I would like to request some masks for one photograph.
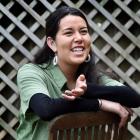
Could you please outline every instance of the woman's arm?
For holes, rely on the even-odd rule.
[[[125,106],[130,107],[134,107],[132,108],[139,107],[140,105],[140,94],[139,94],[134,90],[126,86],[103,86],[95,85],[91,83],[87,83],[87,88],[86,93],[81,97],[88,98],[92,98],[97,99],[95,98],[103,99],[111,101],[117,102]]]
[[[29,103],[30,109],[38,115],[41,119],[46,120],[50,120],[55,117],[59,115],[68,113],[73,112],[90,111],[98,111],[99,109],[99,103],[98,99],[93,99],[91,100],[82,98],[80,99],[78,98],[73,101],[69,101],[64,99],[65,98],[56,98],[58,99],[51,98],[48,96],[42,93],[36,93],[36,94],[32,96]]]
[[[124,126],[126,123],[129,116],[130,115],[134,114],[132,113],[134,112],[130,109],[123,106],[118,103],[102,99],[99,100],[101,103],[100,109],[104,111],[111,112],[118,114],[120,117],[120,121],[119,126],[120,128]]]
[[[139,107],[140,105],[140,94],[139,94],[134,90],[126,86],[104,86],[96,85],[92,83],[86,83],[86,80],[84,75],[80,75],[77,80],[76,83],[75,89],[70,90],[66,91],[65,90],[65,94],[63,94],[64,98],[68,100],[73,100],[78,97],[81,97],[91,99],[103,99],[115,102],[117,102],[125,106],[130,107],[134,107],[132,108]]]
[[[121,119],[120,118],[120,122],[119,126],[121,127],[124,126],[128,117],[130,112],[124,107],[117,103],[105,100],[90,99],[78,98],[72,101],[66,100],[62,98],[55,99],[51,98],[46,95],[41,93],[36,93],[38,94],[33,95],[31,99],[29,104],[31,111],[32,111],[38,115],[41,119],[48,121],[59,115],[68,113],[73,112],[77,112],[86,111],[84,112],[91,111],[96,111],[100,110],[107,111],[115,113],[119,115]]]

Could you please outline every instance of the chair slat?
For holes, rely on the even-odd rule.
[[[113,129],[112,125],[107,125],[108,127],[106,136],[106,140],[110,140],[112,135],[112,130],[113,132],[112,128]]]
[[[85,127],[82,127],[81,130],[81,140],[86,140],[85,129]]]
[[[93,135],[92,134],[92,127],[88,127],[87,130],[87,140],[92,140]]]
[[[99,126],[95,126],[94,129],[94,139],[97,140],[98,140],[98,134],[100,133],[99,128]]]
[[[57,136],[58,140],[64,140],[65,135],[64,134],[64,130],[60,130],[59,129],[58,134]],[[56,138],[56,140],[57,140],[57,139]]]
[[[71,131],[72,130],[68,129],[66,131],[66,138],[67,140],[71,140]]]
[[[118,140],[118,125],[114,125],[114,133],[113,140]]]
[[[74,128],[73,134],[74,138],[74,140],[78,140],[78,128]]]

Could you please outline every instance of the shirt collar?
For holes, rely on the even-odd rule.
[[[49,67],[51,68],[49,70],[54,80],[58,86],[61,90],[63,89],[67,81],[66,77],[64,75],[60,69],[58,65],[55,65],[55,66],[51,63]]]

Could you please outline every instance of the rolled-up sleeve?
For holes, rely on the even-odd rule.
[[[21,101],[21,109],[24,115],[25,115],[26,112],[29,106],[29,102],[32,96],[37,93],[43,93],[47,95],[49,94],[47,88],[47,87],[44,81],[44,77],[39,73],[38,68],[37,68],[33,65],[29,64],[25,64],[27,65],[22,66],[19,70],[17,74],[17,83],[20,95]]]

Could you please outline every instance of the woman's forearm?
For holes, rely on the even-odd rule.
[[[73,101],[69,101],[62,98],[59,98],[55,99],[51,98],[44,94],[40,93],[36,93],[31,99],[29,104],[32,111],[38,115],[41,119],[46,120],[50,120],[55,117],[62,114],[70,113],[74,112],[89,111],[98,111],[99,109],[99,103],[98,99],[82,99],[77,99]]]
[[[140,94],[137,93],[137,92],[130,88],[126,86],[102,86],[96,85],[89,83],[87,85],[87,89],[85,94],[82,96],[85,98],[95,98],[104,99],[120,103],[121,104],[128,107],[134,107],[132,108],[139,107],[140,105]]]

